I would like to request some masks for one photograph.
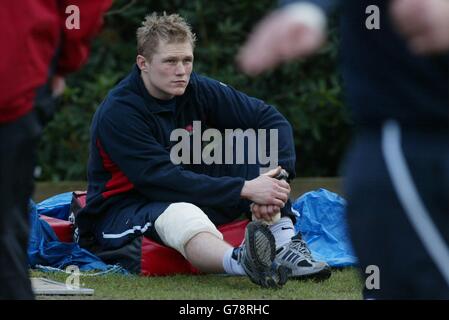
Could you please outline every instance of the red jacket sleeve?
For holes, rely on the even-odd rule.
[[[78,70],[87,60],[89,55],[91,39],[99,32],[103,23],[103,13],[108,10],[112,3],[112,0],[62,0],[63,4],[60,11],[62,30],[63,30],[60,48],[60,54],[56,71],[57,74],[62,75]],[[68,29],[66,26],[66,20],[73,12],[66,13],[66,8],[71,5],[76,5],[79,9],[79,29]]]

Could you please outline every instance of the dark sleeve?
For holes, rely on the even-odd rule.
[[[87,61],[89,55],[91,42],[93,38],[100,30],[103,23],[103,15],[112,4],[112,0],[63,0],[60,14],[62,34],[61,40],[60,51],[56,73],[60,75],[64,75],[77,70]],[[67,29],[65,25],[66,21],[70,14],[65,12],[66,8],[71,5],[75,5],[79,8],[80,16],[80,29]]]
[[[302,3],[300,2],[306,3],[310,3],[314,4],[318,6],[324,10],[326,14],[328,14],[332,12],[332,10],[336,8],[340,1],[338,0],[279,0],[279,5],[283,7],[284,6],[295,3]]]
[[[249,129],[278,129],[278,160],[280,165],[289,172],[291,178],[295,177],[295,161],[296,161],[292,127],[284,116],[273,107],[267,104],[263,101],[249,96],[233,88],[218,81],[205,77],[198,76],[198,91],[201,101],[208,113],[208,118],[217,129],[240,129],[244,130]]]
[[[175,165],[171,162],[169,151],[155,139],[147,121],[131,108],[123,104],[110,109],[99,121],[97,134],[103,148],[111,160],[117,165],[138,191],[152,201],[181,202],[188,202],[203,206],[232,206],[238,204],[242,187],[245,179],[237,177],[222,177],[216,178],[186,170],[179,165]]]

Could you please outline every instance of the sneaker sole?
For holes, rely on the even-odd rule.
[[[289,279],[294,280],[312,280],[316,282],[320,282],[329,279],[332,273],[330,268],[326,267],[318,272],[306,274],[304,275],[294,276],[290,276]]]
[[[263,224],[259,222],[252,222],[248,224],[247,229],[245,236],[245,240],[249,246],[249,252],[252,258],[256,260],[258,264],[262,265],[267,268],[270,267],[276,255],[275,250],[275,241],[274,237],[268,227]],[[262,245],[260,242],[264,241],[268,240],[269,243],[268,248],[266,245]],[[261,232],[263,239],[258,241],[258,236]],[[260,252],[261,247],[265,252]]]
[[[288,280],[291,273],[291,271],[288,267],[282,266],[281,266],[277,268],[277,271],[279,276],[279,280],[277,284],[279,288],[280,287],[283,286]]]
[[[251,279],[251,281],[265,288],[277,289],[287,282],[290,269],[280,266],[273,264],[276,254],[274,237],[269,229],[265,224],[258,222],[252,222],[247,225],[247,230],[245,236],[245,240],[249,248],[249,252],[251,256],[258,264],[263,266],[263,269],[267,269],[266,271],[260,270],[260,275],[259,279]],[[262,241],[268,241],[268,246],[260,243]],[[259,250],[263,248],[263,253]],[[264,239],[259,241],[258,239]]]

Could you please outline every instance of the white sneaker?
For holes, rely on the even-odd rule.
[[[276,250],[276,255],[275,262],[290,269],[289,278],[300,279],[312,278],[316,280],[323,280],[328,279],[331,275],[331,271],[330,267],[327,263],[314,260],[305,242],[302,238],[300,232],[296,236],[292,237],[291,241]]]

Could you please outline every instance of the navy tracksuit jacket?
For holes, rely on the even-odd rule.
[[[295,153],[291,126],[279,112],[262,101],[248,96],[218,81],[192,73],[187,89],[182,96],[175,97],[173,101],[159,101],[148,94],[140,75],[140,70],[135,65],[132,72],[111,91],[95,113],[91,127],[90,157],[88,167],[88,184],[87,205],[76,217],[81,238],[80,243],[99,240],[109,227],[114,233],[113,240],[103,243],[103,247],[119,247],[134,236],[132,229],[138,234],[148,230],[148,222],[153,223],[171,202],[190,202],[204,209],[214,223],[219,224],[234,220],[237,210],[248,209],[248,202],[241,199],[240,194],[245,178],[252,179],[258,175],[258,170],[249,172],[240,165],[174,165],[170,159],[170,150],[174,143],[170,141],[170,133],[177,128],[191,128],[193,121],[201,121],[202,129],[215,128],[219,130],[239,128],[243,130],[250,128],[279,129],[279,164],[289,172],[292,178],[295,174]],[[234,211],[230,217],[226,217],[226,210]]]

